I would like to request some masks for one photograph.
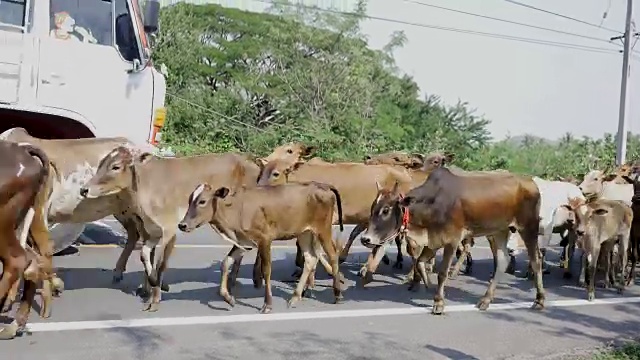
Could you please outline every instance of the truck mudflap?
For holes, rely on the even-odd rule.
[[[73,244],[79,237],[85,229],[85,224],[81,223],[61,223],[59,224],[54,224],[49,227],[50,238],[53,243],[53,253],[54,255],[64,250]]]

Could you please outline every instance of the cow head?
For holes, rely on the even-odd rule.
[[[424,158],[423,165],[424,170],[432,170],[437,167],[445,166],[451,163],[455,157],[454,153],[446,152],[434,152],[429,154]]]
[[[587,202],[574,199],[574,203],[570,205],[572,208],[575,215],[575,227],[577,235],[581,237],[586,235],[588,239],[593,234],[600,232],[606,217],[609,214],[610,208],[604,205],[591,202]]]
[[[299,161],[289,165],[287,161],[278,160],[274,160],[266,164],[263,169],[258,180],[258,186],[275,185],[279,185],[284,184],[288,182],[288,177],[290,173],[298,169],[302,165],[306,163],[303,161]]]
[[[608,182],[613,180],[617,175],[613,174],[606,175],[607,173],[606,171],[596,170],[592,170],[584,176],[582,181],[578,186],[581,191],[585,197],[590,198],[596,196],[602,192],[604,186],[604,182]]]
[[[224,199],[229,193],[229,189],[225,187],[221,187],[215,190],[208,184],[204,183],[197,186],[195,190],[190,195],[188,209],[183,218],[178,225],[179,230],[186,232],[190,232],[204,224],[211,222],[216,212],[218,199]]]
[[[309,157],[315,152],[316,148],[315,146],[308,146],[300,142],[292,142],[276,147],[267,157],[258,159],[265,165],[273,161],[278,160],[284,161],[290,164],[293,164]]]
[[[376,183],[378,191],[375,199],[372,204],[368,226],[366,231],[361,238],[361,243],[365,246],[371,248],[382,245],[394,239],[401,229],[403,214],[403,208],[407,202],[407,198],[402,198],[399,189],[399,185],[397,181],[391,189],[382,188],[378,182]]]
[[[409,169],[418,169],[422,167],[424,163],[424,155],[415,153],[414,154],[410,154],[403,152],[391,152],[377,155],[366,155],[363,160],[364,164],[369,165],[378,165],[383,164],[395,166],[402,166]]]
[[[153,154],[149,152],[125,146],[119,146],[106,155],[99,163],[96,173],[80,190],[80,195],[86,198],[95,198],[101,196],[111,195],[132,187],[135,180],[135,167],[146,164],[153,158]]]

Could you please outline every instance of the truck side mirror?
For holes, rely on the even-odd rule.
[[[154,33],[158,31],[159,20],[160,10],[160,4],[159,0],[147,0],[144,12],[144,31],[147,33]]]

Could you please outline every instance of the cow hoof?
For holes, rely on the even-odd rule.
[[[54,276],[51,281],[51,285],[52,295],[55,297],[59,297],[64,290],[65,286],[63,280],[56,276]]]
[[[143,286],[141,285],[136,289],[135,294],[140,297],[144,299],[149,297],[150,295],[150,291]]]
[[[542,310],[544,309],[544,305],[541,301],[537,300],[535,300],[531,308],[534,310]]]
[[[563,274],[563,278],[566,279],[571,279],[572,277],[572,273],[570,272],[564,272]]]
[[[296,295],[292,296],[288,301],[287,304],[287,308],[290,308],[294,306],[300,299],[300,297]]]
[[[260,309],[259,313],[263,314],[267,314],[271,313],[272,309],[272,307],[270,305],[264,304],[262,308]]]
[[[157,312],[159,308],[159,303],[150,303],[147,310],[149,312]]]
[[[587,300],[591,302],[591,301],[595,300],[595,292],[589,292],[587,298]]]
[[[40,310],[39,315],[42,318],[50,318],[51,314],[51,310],[49,306],[42,306]]]
[[[372,272],[366,271],[366,272],[362,278],[362,282],[363,286],[368,284],[372,282],[373,280],[373,276]]]
[[[444,305],[442,304],[436,304],[438,305],[434,305],[432,309],[432,314],[435,315],[443,315],[444,313]]]
[[[167,284],[163,282],[161,285],[161,290],[164,292],[169,292],[170,288],[171,287]]]
[[[18,328],[17,323],[13,322],[10,324],[8,324],[0,328],[0,340],[9,340],[14,339],[17,335],[19,329]]]
[[[340,296],[337,296],[334,301],[334,304],[340,304],[344,303],[344,298],[341,294]]]
[[[395,264],[394,262],[393,268],[398,269],[402,269],[403,267],[403,263],[398,261]]]
[[[384,255],[381,261],[386,265],[389,265],[390,263],[390,261],[387,255]]]
[[[299,279],[301,277],[303,270],[304,269],[298,268],[290,275],[295,279]]]
[[[484,311],[485,311],[489,308],[491,301],[491,300],[484,298],[482,298],[477,304],[476,306],[479,310]]]
[[[226,293],[223,297],[224,301],[228,304],[233,308],[235,305],[235,297],[231,295],[227,294]]]

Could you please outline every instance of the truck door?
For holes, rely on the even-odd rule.
[[[27,28],[25,19],[28,18],[28,0],[2,0],[0,3],[0,103],[13,104],[17,103],[21,81],[21,72],[26,50],[25,46],[26,44]]]
[[[135,32],[135,15],[128,0],[50,0],[50,36],[41,41],[38,100],[41,105],[70,111],[92,124],[98,137],[125,136],[135,142],[146,141],[149,135],[152,114],[153,76],[151,68],[134,71],[134,63],[142,62],[142,54]]]

